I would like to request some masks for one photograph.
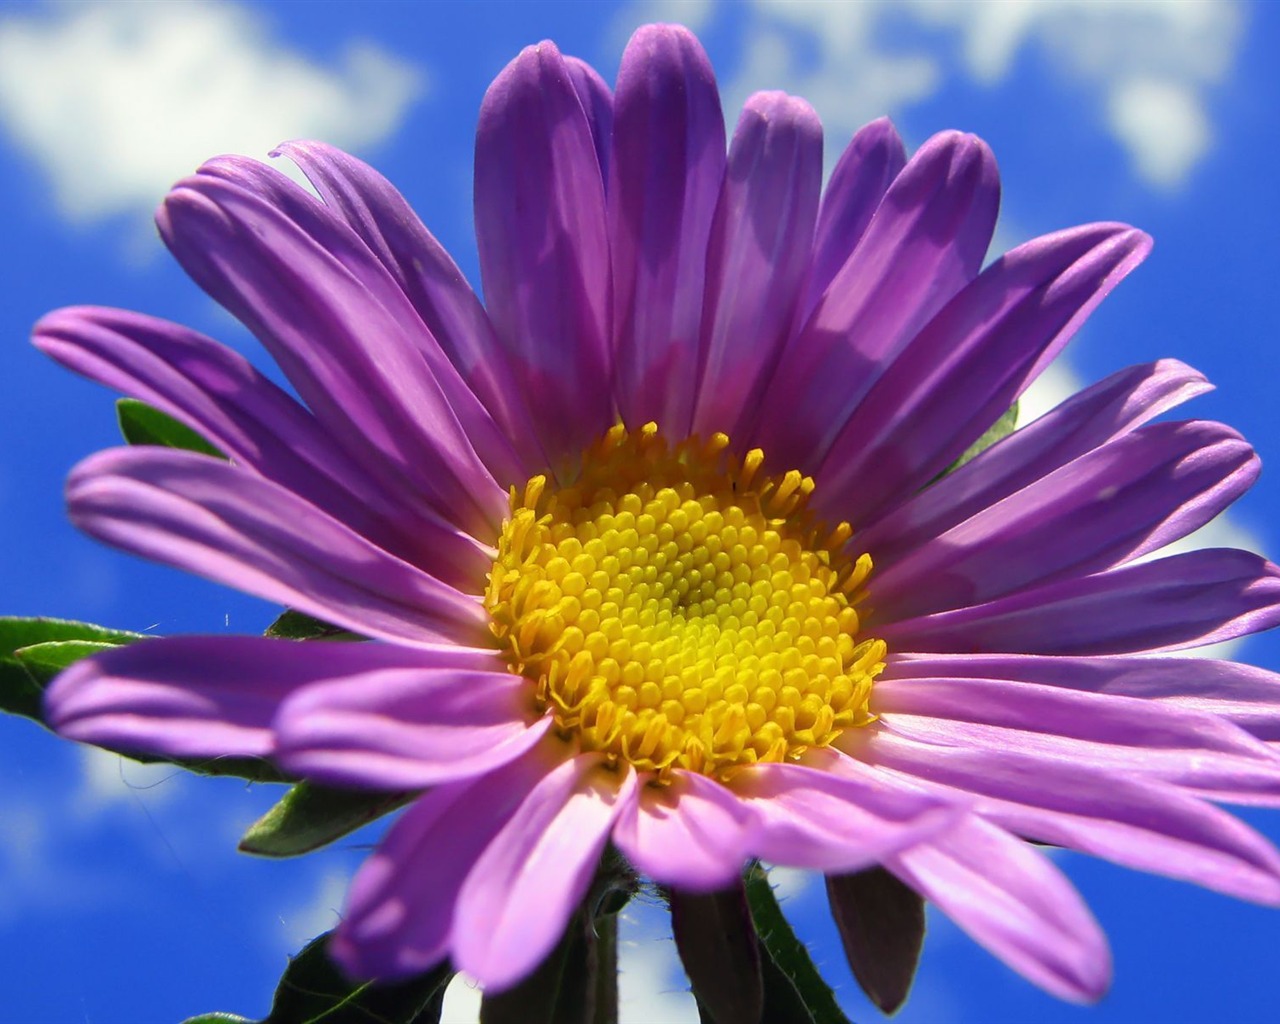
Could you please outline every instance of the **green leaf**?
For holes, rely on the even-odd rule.
[[[147,635],[68,620],[11,617],[0,619],[0,711],[23,715],[45,726],[42,704],[43,692],[60,671],[81,659],[119,645],[150,639]],[[175,759],[138,753],[124,755],[142,763],[171,763],[201,775],[228,775],[261,782],[292,781],[268,761],[258,758]]]
[[[99,650],[145,638],[143,634],[114,630],[87,623],[49,618],[0,617],[0,711],[21,715],[43,724],[41,700],[43,691],[58,671],[75,661]]]
[[[136,399],[122,398],[116,402],[117,416],[121,433],[128,444],[170,447],[227,459],[226,455],[196,432],[164,412]]]
[[[295,640],[331,640],[358,641],[366,638],[343,628],[305,614],[292,609],[286,609],[266,630],[264,635],[271,638]]]
[[[301,781],[292,787],[272,808],[246,831],[239,843],[240,851],[263,856],[280,858],[301,855],[327,845],[409,802],[415,793],[373,793],[332,788]]]
[[[257,1024],[248,1018],[239,1015],[223,1012],[213,1012],[189,1018],[182,1024]]]
[[[182,1024],[438,1024],[445,990],[455,971],[447,962],[408,981],[389,985],[353,982],[345,977],[325,951],[331,933],[326,933],[309,942],[290,962],[277,987],[269,1015],[257,1023],[232,1014],[209,1013],[190,1018]]]
[[[955,471],[996,443],[1013,432],[1016,427],[1020,405],[1016,400],[1011,407],[941,475],[945,476]]]
[[[766,1019],[784,1020],[782,1007],[793,1002],[792,994],[782,982],[789,982],[813,1024],[850,1024],[849,1019],[840,1008],[831,989],[821,977],[805,946],[797,937],[784,916],[763,867],[754,863],[747,871],[745,880],[748,903],[760,941],[778,975],[771,978],[765,964]]]

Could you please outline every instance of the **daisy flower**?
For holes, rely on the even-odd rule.
[[[939,133],[909,158],[887,119],[858,131],[822,189],[822,126],[804,100],[770,91],[749,98],[729,142],[712,70],[696,38],[677,26],[647,26],[629,42],[615,88],[549,42],[525,49],[491,84],[478,117],[474,200],[484,304],[396,190],[367,165],[319,142],[283,144],[321,198],[259,161],[218,157],[175,186],[157,214],[162,238],[191,277],[258,337],[290,381],[287,393],[227,348],[176,324],[105,307],[61,309],[38,323],[34,343],[69,368],[158,407],[212,441],[229,459],[164,448],[113,449],[85,460],[67,485],[71,518],[94,538],[307,613],[374,642],[309,642],[227,636],[150,639],[76,663],[47,691],[47,718],[65,736],[115,749],[176,757],[265,756],[296,777],[341,787],[420,792],[356,876],[330,951],[353,976],[393,979],[449,959],[496,993],[524,979],[558,942],[610,843],[639,873],[682,896],[733,888],[750,858],[827,873],[833,910],[855,952],[863,898],[850,873],[880,865],[1026,977],[1065,999],[1098,998],[1111,971],[1105,938],[1070,883],[1033,842],[1070,848],[1265,904],[1280,904],[1280,854],[1216,802],[1280,804],[1280,688],[1270,672],[1166,654],[1270,628],[1280,619],[1280,571],[1256,554],[1222,549],[1143,558],[1213,519],[1254,481],[1259,462],[1247,443],[1221,423],[1152,420],[1208,387],[1194,370],[1171,360],[1121,370],[948,472],[1057,354],[1095,305],[1147,255],[1149,237],[1125,224],[1096,223],[1036,238],[984,267],[1000,192],[990,149],[970,134]]]

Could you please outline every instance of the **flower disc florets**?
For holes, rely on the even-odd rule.
[[[760,449],[734,459],[722,433],[669,446],[653,423],[632,434],[618,425],[587,451],[574,482],[556,490],[540,475],[511,493],[511,516],[503,528],[486,599],[492,627],[514,669],[534,681],[539,702],[553,711],[561,731],[581,745],[665,778],[674,767],[724,777],[736,766],[795,758],[808,748],[827,745],[844,729],[871,721],[867,707],[872,680],[883,668],[885,643],[860,639],[856,599],[871,568],[869,557],[847,557],[848,523],[827,531],[806,509],[814,482],[796,471],[764,477]]]

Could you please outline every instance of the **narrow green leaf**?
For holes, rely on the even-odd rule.
[[[402,806],[414,797],[412,793],[373,793],[332,788],[301,781],[293,786],[282,798],[245,832],[239,843],[240,851],[263,856],[280,858],[301,855],[322,847]]]
[[[0,617],[0,656],[12,655],[16,650],[48,642],[80,640],[119,645],[145,638],[145,634],[113,629],[89,623],[52,618]]]
[[[44,689],[58,671],[79,658],[104,648],[143,639],[143,635],[75,621],[45,618],[0,617],[0,711],[21,715],[43,724],[41,700]]]
[[[227,1013],[209,1013],[190,1018],[182,1024],[438,1024],[445,990],[455,971],[447,962],[408,981],[389,985],[354,982],[346,978],[325,951],[331,933],[326,933],[309,942],[290,962],[277,987],[269,1016],[256,1022]]]
[[[213,1012],[189,1018],[182,1022],[182,1024],[258,1024],[242,1016],[225,1012]]]
[[[1020,403],[1016,402],[941,475],[945,476],[953,472],[1014,431],[1017,424]]]
[[[168,447],[190,451],[226,459],[226,455],[196,432],[167,414],[143,402],[128,398],[121,398],[116,403],[118,423],[124,439],[131,445],[147,445]]]
[[[781,976],[794,987],[813,1024],[850,1024],[849,1019],[840,1008],[831,989],[822,978],[809,955],[808,950],[795,934],[779,906],[766,872],[760,865],[754,864],[747,871],[745,881],[748,902],[759,938],[773,965],[777,967]],[[788,1002],[788,994],[777,985],[772,985],[766,969],[766,1009]]]
[[[266,630],[264,635],[271,638],[295,640],[332,640],[356,641],[367,639],[355,633],[292,609],[286,609]]]

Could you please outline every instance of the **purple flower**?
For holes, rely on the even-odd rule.
[[[888,120],[858,131],[822,193],[821,125],[807,103],[777,92],[752,96],[727,147],[713,73],[697,40],[679,27],[647,26],[629,43],[613,93],[591,68],[544,43],[522,52],[488,90],[477,132],[475,207],[485,306],[393,187],[356,159],[316,142],[282,145],[323,196],[321,202],[260,162],[220,157],[174,187],[157,216],[163,238],[191,277],[255,333],[289,377],[298,401],[229,350],[185,328],[125,311],[75,307],[39,323],[35,344],[74,370],[156,405],[212,440],[231,460],[160,448],[113,449],[84,461],[67,486],[72,518],[94,537],[324,619],[378,643],[198,637],[147,640],[76,664],[47,693],[48,718],[66,737],[169,756],[265,756],[307,780],[377,790],[423,790],[356,877],[332,951],[354,975],[392,978],[447,957],[497,991],[523,978],[556,943],[610,841],[649,879],[693,894],[732,885],[749,857],[838,875],[882,864],[1030,980],[1067,999],[1096,999],[1110,977],[1105,939],[1077,893],[1029,838],[1280,905],[1280,854],[1214,802],[1280,805],[1280,681],[1251,666],[1163,655],[1268,628],[1280,620],[1280,570],[1243,550],[1210,550],[1138,560],[1212,519],[1253,482],[1259,461],[1238,434],[1216,422],[1151,420],[1208,387],[1190,368],[1169,360],[1117,372],[940,478],[1054,358],[1093,306],[1147,254],[1150,239],[1124,224],[1092,224],[1037,238],[982,269],[999,205],[996,166],[983,141],[948,131],[909,158]]]

